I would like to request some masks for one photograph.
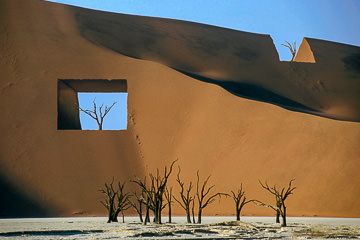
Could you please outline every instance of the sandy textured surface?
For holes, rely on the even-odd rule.
[[[243,217],[243,221],[239,222],[233,221],[228,217],[204,217],[204,224],[185,224],[185,217],[177,217],[173,219],[173,223],[169,223],[161,225],[151,224],[145,226],[139,223],[137,218],[126,218],[126,223],[116,223],[106,224],[106,218],[66,218],[44,219],[22,219],[0,220],[0,237],[6,237],[6,239],[116,239],[120,238],[131,239],[243,239],[310,239],[328,238],[333,239],[360,238],[360,219],[337,219],[315,218],[289,218],[289,227],[281,227],[277,224],[272,223],[275,218],[247,217]]]
[[[300,48],[296,63],[280,62],[270,36],[243,32],[186,22],[99,12],[36,0],[0,0],[0,107],[2,114],[0,121],[0,215],[13,217],[38,216],[102,216],[106,214],[99,202],[102,196],[97,190],[114,176],[122,181],[151,172],[178,158],[184,180],[195,181],[198,168],[202,179],[211,173],[215,191],[227,192],[237,189],[242,182],[248,198],[270,202],[275,200],[259,186],[258,179],[281,186],[294,177],[297,190],[287,200],[288,216],[360,217],[360,164],[359,47],[306,38]],[[58,130],[58,96],[66,98],[65,106],[76,125],[76,91],[63,92],[58,89],[58,79],[123,79],[127,81],[129,122],[127,131],[98,131]],[[204,210],[205,215],[230,215],[234,213],[232,200],[223,198]],[[272,210],[254,205],[247,205],[242,212],[247,216],[272,216]],[[174,174],[169,180],[176,195],[178,191]],[[176,204],[173,209],[175,214],[185,214]],[[128,183],[127,190],[135,190],[135,186]]]

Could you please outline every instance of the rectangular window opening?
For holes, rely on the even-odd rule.
[[[105,80],[107,79],[59,79],[58,82],[58,130],[127,130],[127,81],[123,79]]]

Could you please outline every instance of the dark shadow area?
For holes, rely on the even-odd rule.
[[[344,57],[342,60],[345,66],[345,69],[349,71],[353,72],[357,74],[360,74],[360,53],[354,53],[354,54]]]
[[[60,82],[65,84],[73,90],[77,92],[92,92],[97,93],[95,92],[104,93],[123,92],[127,92],[127,81],[124,79],[71,79],[59,79],[58,81],[60,85]]]
[[[123,55],[137,59],[158,61],[160,59],[166,62],[171,67],[187,70],[194,68],[200,68],[204,67],[204,60],[209,67],[218,65],[220,58],[222,62],[231,61],[236,61],[242,64],[250,64],[266,62],[271,63],[279,61],[278,53],[270,36],[265,34],[259,34],[242,31],[193,22],[162,18],[138,16],[104,12],[75,7],[71,7],[78,25],[79,32],[83,38],[96,45],[101,46]],[[175,57],[172,51],[182,48],[182,54]],[[266,48],[266,52],[261,50]],[[227,65],[224,70],[228,69]]]
[[[241,82],[223,81],[219,81],[201,76],[196,74],[190,73],[175,69],[175,70],[195,79],[208,83],[215,84],[223,88],[229,92],[237,96],[252,100],[260,101],[273,104],[289,110],[301,112],[317,112],[316,110],[301,104],[290,99],[277,94],[266,89],[260,86],[254,84]]]
[[[4,174],[0,174],[0,218],[9,218],[32,217],[48,217],[55,216],[54,211],[50,211],[49,208],[34,199],[23,192],[17,187],[4,177]]]
[[[0,236],[13,237],[17,237],[30,236],[35,237],[33,236],[42,237],[48,236],[48,237],[52,236],[57,237],[61,236],[65,236],[82,235],[92,233],[102,233],[105,231],[101,230],[88,230],[84,231],[78,230],[61,230],[55,231],[57,230],[52,230],[46,231],[26,231],[12,232],[0,233]]]
[[[60,80],[59,79],[57,89],[57,130],[81,130],[80,118],[78,109],[79,105],[78,98],[76,90],[69,85],[66,81]]]

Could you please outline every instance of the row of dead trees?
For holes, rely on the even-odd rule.
[[[158,168],[155,175],[149,173],[149,178],[144,177],[143,180],[137,177],[129,182],[137,184],[140,188],[140,192],[124,192],[124,183],[118,182],[117,187],[114,187],[114,178],[110,184],[105,183],[105,187],[99,191],[105,195],[105,199],[101,202],[108,211],[108,222],[118,222],[117,217],[121,212],[124,222],[124,211],[133,207],[138,214],[141,222],[147,224],[150,220],[150,210],[153,214],[155,223],[161,224],[162,209],[168,208],[169,222],[171,223],[171,209],[174,202],[173,199],[185,210],[186,214],[187,223],[196,223],[195,218],[195,202],[197,206],[197,223],[201,223],[202,214],[203,210],[221,196],[230,197],[234,200],[236,212],[236,220],[240,220],[241,211],[246,204],[253,203],[273,209],[276,213],[276,222],[280,224],[280,215],[282,218],[282,226],[286,226],[286,208],[285,201],[288,196],[292,194],[295,188],[292,185],[294,179],[289,182],[288,186],[280,189],[275,186],[270,187],[266,181],[264,185],[259,179],[260,186],[275,197],[275,205],[267,204],[261,201],[252,199],[248,200],[241,184],[237,191],[231,191],[231,194],[216,192],[211,192],[215,185],[209,186],[210,174],[201,184],[200,180],[199,171],[197,171],[197,179],[195,185],[191,181],[187,184],[180,178],[181,169],[179,166],[176,180],[180,187],[180,197],[173,196],[172,188],[167,186],[168,179],[172,172],[176,161],[173,161],[168,169],[165,165],[164,175],[161,175]],[[145,209],[145,220],[142,216]],[[191,192],[194,188],[195,193]]]

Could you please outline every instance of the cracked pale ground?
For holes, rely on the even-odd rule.
[[[124,224],[119,218],[119,223],[106,224],[106,218],[57,218],[25,219],[4,219],[0,220],[0,239],[108,239],[115,239],[119,238],[132,239],[290,239],[315,239],[324,238],[339,239],[360,238],[360,219],[328,218],[288,218],[288,227],[283,227],[273,223],[274,218],[270,217],[243,217],[242,222],[231,221],[234,217],[204,217],[203,224],[185,224],[185,217],[174,217],[172,224],[166,223],[161,225],[149,224],[145,226],[139,223],[137,217],[127,217]],[[166,222],[168,218],[164,217],[162,221]]]

